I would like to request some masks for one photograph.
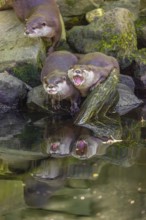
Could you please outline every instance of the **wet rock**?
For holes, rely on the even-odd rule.
[[[14,164],[18,163],[19,168],[20,167],[20,163],[24,161],[35,160],[47,157],[41,151],[42,136],[43,130],[34,126],[30,124],[30,119],[24,115],[23,115],[18,112],[13,112],[15,111],[3,114],[0,114],[0,158],[4,161],[10,162],[11,165]]]
[[[20,79],[32,86],[37,85],[40,83],[40,76],[39,72],[42,65],[42,63],[45,57],[45,52],[43,43],[41,39],[31,39],[24,36],[24,25],[18,20],[13,11],[14,10],[7,10],[5,11],[0,11],[0,27],[1,31],[0,40],[0,52],[1,56],[0,63],[0,71],[7,70],[8,70]]]
[[[18,112],[8,112],[10,113],[0,114],[0,141],[5,140],[11,139],[14,135],[17,135],[21,133],[22,129],[24,129],[25,124],[27,123],[27,119],[24,117]]]
[[[142,100],[138,99],[135,95],[131,89],[131,88],[124,84],[120,83],[118,84],[119,100],[119,101],[116,106],[116,112],[117,112],[121,115],[123,115],[135,108],[139,106],[139,105],[143,103]]]
[[[4,73],[0,73],[0,111],[1,113],[4,112],[14,109],[16,109],[21,105],[23,101],[26,97],[28,89],[27,85],[20,80],[15,77],[11,75],[7,72],[2,72]]]
[[[43,112],[52,115],[56,115],[54,114],[61,115],[70,115],[69,104],[69,102],[65,102],[65,104],[61,104],[61,110],[55,110],[52,108],[51,101],[52,100],[48,99],[48,96],[44,89],[42,85],[35,87],[28,92],[27,103],[28,110],[32,111],[32,112],[36,111],[37,112]],[[64,102],[65,101],[61,102],[64,103]]]
[[[135,58],[134,70],[134,74],[136,85],[136,89],[145,90],[146,88],[146,49],[144,49],[146,48],[142,49],[138,51],[137,50],[137,54],[136,52],[134,56]]]
[[[131,76],[120,74],[120,83],[123,84],[127,85],[134,93],[135,88],[135,84],[133,78]]]
[[[120,8],[116,8],[105,13],[102,17],[97,20],[95,20],[88,25],[84,26],[75,26],[70,30],[68,31],[68,35],[67,39],[70,46],[74,48],[77,52],[82,53],[87,53],[97,51],[116,57],[120,61],[121,66],[125,67],[131,63],[131,55],[137,48],[137,42],[135,29],[133,19],[133,15],[128,9]]]

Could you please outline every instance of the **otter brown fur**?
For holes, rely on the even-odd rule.
[[[71,66],[77,63],[78,60],[77,60],[76,56],[71,53],[67,51],[56,51],[52,53],[47,57],[44,65],[41,72],[41,79],[43,86],[45,90],[51,98],[52,106],[53,108],[58,109],[60,108],[60,101],[64,99],[70,100],[71,104],[71,112],[75,112],[79,110],[78,105],[80,101],[80,95],[79,91],[75,88],[69,79],[67,75],[67,72],[70,67]]]
[[[69,69],[68,72],[68,76],[71,81],[74,85],[80,92],[82,96],[87,96],[88,92],[94,88],[97,85],[104,81],[115,67],[119,72],[119,66],[118,62],[114,57],[105,55],[105,54],[98,52],[92,52],[94,53],[89,53],[81,57],[81,58],[78,62],[78,64],[76,64]]]
[[[52,41],[52,44],[50,48],[49,47],[49,52],[52,52],[57,45],[61,37],[62,29],[60,17],[60,12],[55,0],[14,0],[12,5],[16,14],[17,15],[19,19],[25,22],[25,34],[29,37],[41,37],[47,40]]]

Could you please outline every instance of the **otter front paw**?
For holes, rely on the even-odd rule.
[[[61,107],[60,102],[59,102],[55,100],[50,101],[52,102],[52,108],[55,110],[59,110]]]
[[[77,103],[75,102],[73,103],[72,103],[70,108],[71,114],[74,114],[79,111],[79,108]]]

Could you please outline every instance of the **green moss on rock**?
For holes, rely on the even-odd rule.
[[[20,79],[24,82],[33,87],[39,85],[40,83],[40,72],[36,66],[31,64],[26,63],[23,63],[19,64],[11,69],[12,73],[18,78]]]
[[[134,24],[132,17],[132,14],[126,9],[119,8],[115,8],[115,9],[105,13],[105,15],[98,19],[85,26],[77,26],[71,29],[68,33],[68,41],[72,47],[76,50],[81,53],[86,53],[98,51],[114,56],[117,58],[121,60],[125,59],[130,56],[133,52],[137,50],[137,41],[135,29]]]

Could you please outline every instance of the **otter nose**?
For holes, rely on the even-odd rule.
[[[53,88],[55,86],[53,84],[49,84],[48,86],[49,88]]]
[[[27,31],[26,29],[25,34],[28,35],[29,33],[28,29]]]

